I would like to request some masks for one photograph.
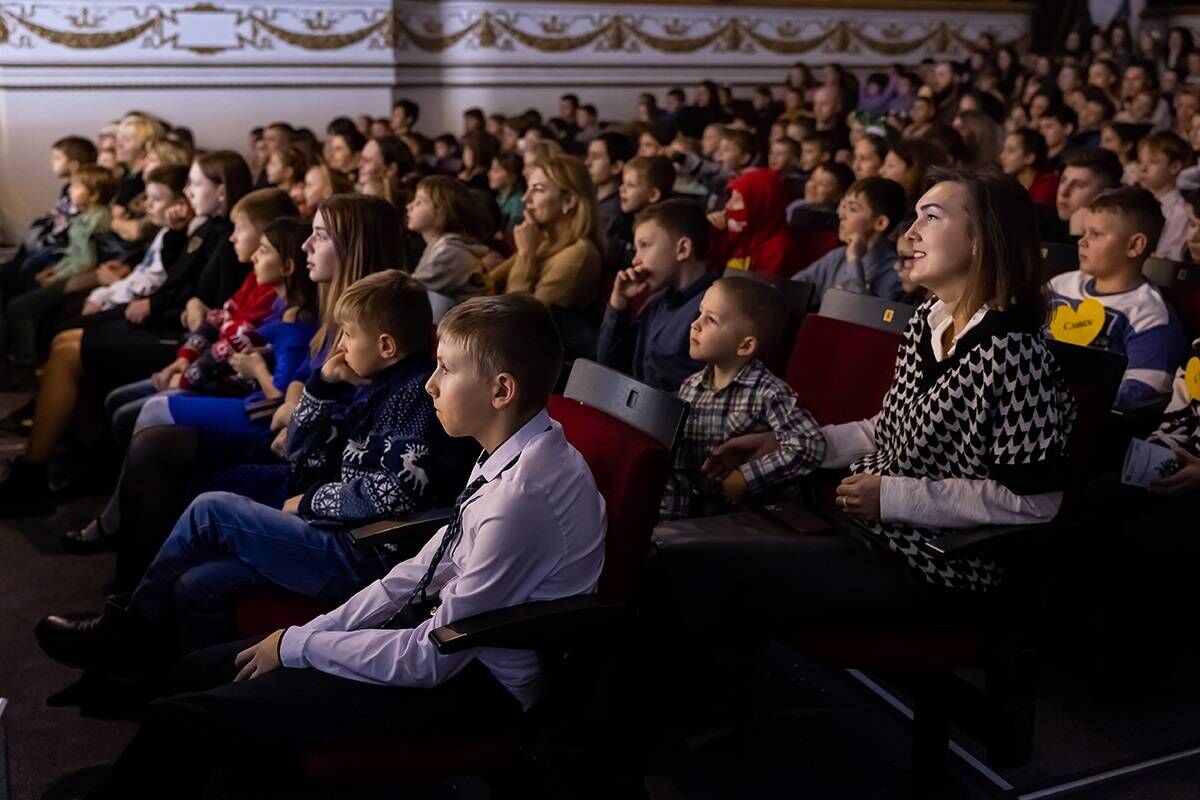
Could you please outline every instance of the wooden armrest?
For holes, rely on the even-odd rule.
[[[595,595],[579,595],[558,600],[530,602],[468,617],[433,630],[431,636],[440,653],[451,654],[477,647],[495,647],[519,649],[540,649],[564,640],[595,637],[597,628],[612,625],[625,617],[624,604],[604,602]]]
[[[418,547],[427,541],[443,526],[449,523],[453,513],[452,508],[439,508],[421,512],[414,512],[395,519],[382,520],[360,526],[350,530],[357,546],[377,546],[385,544],[412,543],[419,541]]]

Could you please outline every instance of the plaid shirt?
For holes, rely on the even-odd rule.
[[[679,444],[660,510],[661,520],[710,515],[721,512],[725,507],[719,483],[705,477],[701,471],[703,463],[716,447],[733,437],[754,432],[774,431],[779,443],[776,451],[744,464],[739,468],[751,495],[757,495],[790,482],[815,470],[824,456],[825,441],[815,421],[807,411],[798,407],[796,395],[785,382],[774,375],[758,359],[747,362],[727,387],[719,390],[713,388],[713,369],[710,365],[686,379],[678,392],[679,397],[691,405],[682,439]]]

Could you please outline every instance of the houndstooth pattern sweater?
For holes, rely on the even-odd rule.
[[[891,388],[885,397],[875,432],[877,451],[850,464],[851,472],[934,480],[960,478],[996,481],[1019,496],[1061,490],[1061,466],[1074,414],[1074,401],[1057,375],[1056,365],[1035,325],[1014,312],[990,310],[956,342],[954,351],[938,362],[933,353],[928,316],[934,300],[920,306],[906,329]],[[1000,568],[992,561],[978,559],[942,560],[923,552],[919,543],[943,534],[941,529],[881,521],[871,524],[868,533],[905,558],[924,580],[938,587],[980,592],[994,587],[1002,577]]]

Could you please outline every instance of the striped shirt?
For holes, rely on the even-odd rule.
[[[701,468],[714,449],[731,438],[753,432],[773,431],[779,443],[778,450],[742,465],[739,469],[752,496],[780,487],[816,469],[824,456],[825,442],[812,415],[798,406],[796,396],[787,383],[775,376],[757,358],[747,362],[727,386],[717,390],[713,385],[713,369],[711,365],[686,378],[677,395],[691,407],[663,498],[660,517],[665,520],[711,515],[726,510],[719,483],[704,476]]]

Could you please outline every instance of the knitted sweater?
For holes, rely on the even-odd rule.
[[[851,472],[938,480],[961,478],[997,481],[1015,494],[1028,495],[1061,490],[1061,465],[1074,416],[1074,400],[1058,378],[1056,365],[1036,325],[1013,312],[992,310],[956,342],[954,351],[939,363],[932,352],[928,315],[934,301],[926,301],[909,322],[896,366],[893,383],[884,399],[875,434],[877,450],[850,465]],[[934,558],[921,549],[920,542],[938,537],[943,531],[898,523],[874,522],[867,533],[901,556],[929,583],[949,589],[980,591],[994,587],[1003,575],[993,561],[975,559],[948,561]]]

